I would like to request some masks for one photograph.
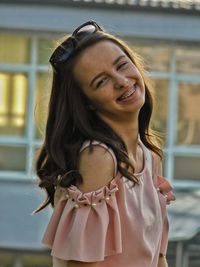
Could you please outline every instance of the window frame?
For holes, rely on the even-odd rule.
[[[16,72],[14,73],[22,72],[27,75],[28,83],[28,98],[26,122],[26,128],[24,137],[6,136],[0,135],[0,144],[11,146],[14,145],[24,145],[27,149],[27,157],[26,168],[24,172],[10,171],[0,171],[0,179],[15,180],[25,180],[36,179],[36,175],[34,172],[33,162],[35,149],[37,149],[42,145],[42,140],[36,139],[35,132],[34,113],[35,95],[36,81],[38,73],[48,73],[49,65],[37,64],[37,53],[40,39],[45,38],[50,39],[55,38],[59,35],[29,35],[18,32],[18,35],[23,35],[30,38],[30,63],[26,64],[6,64],[0,63],[0,72]],[[166,144],[164,149],[165,163],[165,171],[164,175],[170,180],[171,180],[176,187],[200,187],[200,181],[180,180],[176,180],[173,178],[174,168],[174,157],[177,155],[200,156],[200,145],[176,145],[176,130],[178,106],[178,86],[179,82],[200,83],[200,77],[195,74],[188,74],[176,73],[176,47],[179,47],[179,44],[171,44],[170,42],[166,44],[171,45],[172,54],[169,71],[154,71],[150,72],[150,76],[154,79],[163,79],[168,80],[169,85],[168,92],[168,110],[167,123]],[[152,46],[152,43],[147,40],[146,43]]]

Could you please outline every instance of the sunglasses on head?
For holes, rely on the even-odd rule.
[[[83,34],[92,34],[96,32],[97,31],[103,31],[101,27],[94,21],[89,21],[81,25],[76,29],[74,31],[70,37],[59,45],[54,51],[52,55],[49,60],[50,63],[55,71],[57,72],[59,64],[65,62],[71,56],[77,46],[78,36],[80,41],[81,37],[82,36],[86,36]]]

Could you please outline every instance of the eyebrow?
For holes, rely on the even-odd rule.
[[[100,73],[94,77],[90,83],[90,86],[93,86],[94,82],[100,77],[105,74],[103,73],[105,72],[102,72]],[[115,65],[123,58],[125,58],[125,55],[122,55],[120,56],[116,59],[114,60],[113,65]]]

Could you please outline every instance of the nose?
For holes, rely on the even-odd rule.
[[[118,74],[118,75],[115,76],[114,85],[116,89],[121,89],[125,88],[129,86],[129,80],[123,75]]]

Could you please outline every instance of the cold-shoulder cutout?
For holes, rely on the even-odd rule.
[[[42,242],[52,249],[51,253],[54,257],[65,260],[73,260],[87,262],[103,261],[107,256],[117,254],[122,252],[121,225],[116,195],[118,191],[117,178],[116,177],[106,185],[97,190],[86,193],[81,192],[76,186],[71,186],[63,190],[60,198],[55,208],[47,228]]]
[[[113,161],[113,157],[106,146],[105,145],[103,146],[98,143],[94,143],[96,144],[92,144],[92,148],[87,146],[80,152],[79,165],[79,171],[83,178],[83,183],[79,187],[82,192],[87,192],[95,190],[105,185],[115,177],[115,162]]]
[[[105,257],[117,254],[122,252],[121,223],[116,195],[118,192],[118,180],[121,176],[116,171],[116,160],[113,152],[105,145],[95,141],[91,143],[93,148],[91,151],[87,140],[83,145],[80,151],[79,171],[82,175],[83,179],[87,186],[79,187],[72,185],[66,188],[57,187],[55,194],[55,208],[43,238],[43,243],[50,247],[52,256],[60,259],[69,261],[72,260],[86,262],[92,262],[103,261]]]
[[[90,147],[98,146],[103,148],[108,152],[109,152],[112,157],[114,165],[115,170],[114,175],[115,176],[116,176],[118,171],[117,168],[117,160],[115,155],[112,149],[107,146],[107,145],[96,140],[91,141],[87,140],[82,144],[81,150],[80,148],[80,153],[84,150],[89,147],[92,148]]]

